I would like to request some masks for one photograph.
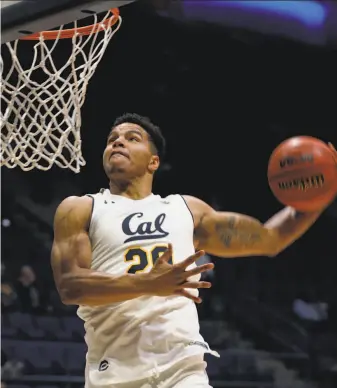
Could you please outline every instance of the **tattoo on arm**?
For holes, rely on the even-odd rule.
[[[248,224],[241,228],[240,226],[240,222],[235,216],[231,216],[222,221],[216,222],[215,229],[217,234],[223,245],[229,248],[234,244],[238,244],[242,246],[242,248],[252,247],[253,246],[261,241],[261,233],[255,230],[256,228],[252,220],[250,228]],[[251,221],[244,221],[249,223]]]

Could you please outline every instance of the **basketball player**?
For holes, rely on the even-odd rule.
[[[196,267],[195,261],[206,252],[221,257],[238,257],[260,255],[275,256],[304,233],[318,217],[321,212],[298,214],[291,208],[285,208],[264,224],[253,218],[239,214],[215,211],[202,200],[189,196],[173,195],[163,198],[152,193],[152,182],[164,151],[165,141],[159,129],[146,118],[133,114],[126,114],[116,120],[108,137],[103,156],[103,167],[110,182],[108,188],[96,194],[79,197],[69,197],[60,204],[56,212],[54,225],[55,233],[52,255],[52,266],[57,287],[63,303],[79,305],[78,314],[85,322],[87,348],[86,387],[133,388],[157,387],[164,388],[210,388],[205,370],[204,353],[218,354],[212,351],[199,333],[199,325],[195,303],[201,303],[198,293],[198,288],[209,288],[212,284],[200,280],[200,274],[213,268],[212,262]]]

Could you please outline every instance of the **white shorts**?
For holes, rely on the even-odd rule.
[[[205,369],[207,364],[203,359],[203,355],[195,356],[189,357],[178,362],[168,369],[152,377],[130,382],[102,386],[92,385],[86,382],[85,388],[193,388],[212,388],[209,384],[209,380]]]

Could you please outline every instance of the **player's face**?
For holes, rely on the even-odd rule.
[[[107,145],[104,151],[103,158],[103,163],[104,169],[108,177],[114,176],[119,177],[131,178],[143,176],[147,172],[154,172],[159,166],[159,159],[157,155],[153,155],[152,148],[147,132],[136,124],[130,123],[123,123],[113,129],[107,139]]]

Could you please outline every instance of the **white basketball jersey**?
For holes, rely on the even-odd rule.
[[[167,368],[184,358],[206,352],[213,353],[200,335],[197,311],[194,302],[184,297],[176,296],[165,297],[146,296],[102,307],[79,306],[78,315],[85,321],[86,341],[88,346],[87,361],[87,377],[93,385],[102,385],[142,379]],[[92,269],[118,276],[129,273],[149,272],[155,262],[166,249],[170,242],[173,246],[173,263],[179,263],[195,252],[193,242],[193,218],[182,196],[178,195],[171,195],[165,198],[153,194],[141,200],[134,200],[121,196],[111,194],[109,190],[105,190],[91,196],[94,202],[89,234],[92,246]]]

